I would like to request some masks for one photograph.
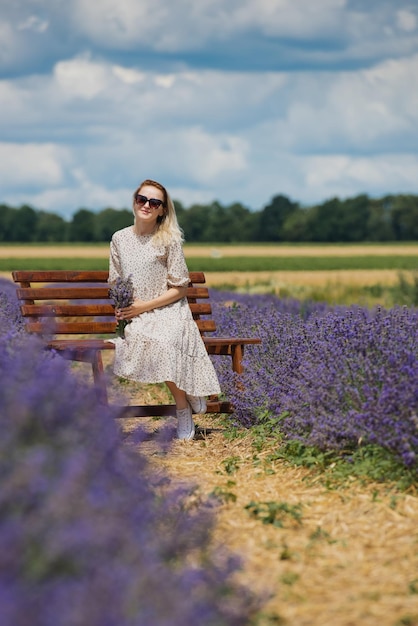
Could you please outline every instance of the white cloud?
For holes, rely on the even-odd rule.
[[[31,15],[18,24],[17,29],[23,31],[33,31],[39,33],[43,33],[47,30],[49,26],[49,22],[40,18],[40,17],[35,15]]]
[[[247,170],[248,166],[247,157],[249,146],[245,140],[232,134],[224,133],[210,133],[201,128],[190,128],[179,130],[173,129],[155,136],[155,140],[151,139],[152,153],[147,160],[153,168],[157,169],[162,164],[170,175],[174,174],[205,186],[212,186],[233,179],[236,173],[240,173]]]
[[[72,19],[74,27],[96,43],[102,46],[119,47],[123,49],[138,44],[139,40],[149,42],[158,29],[161,14],[164,10],[164,2],[145,0],[120,0],[116,3],[112,0],[101,0],[101,2],[92,2],[88,0],[73,0],[73,8]]]
[[[111,68],[114,74],[119,80],[129,85],[133,85],[142,82],[146,76],[144,72],[140,72],[136,70],[130,68],[126,68],[119,65],[115,65]]]
[[[330,156],[320,156],[307,159],[305,163],[305,178],[306,186],[315,197],[323,199],[334,195],[345,196],[353,196],[361,190],[371,193],[397,193],[418,192],[418,182],[415,175],[418,170],[418,156],[406,154],[388,155],[379,155],[367,158],[335,154]]]
[[[100,63],[92,62],[86,55],[78,58],[60,62],[54,67],[54,81],[56,85],[68,99],[81,98],[90,100],[107,89],[109,80],[109,68]]]
[[[418,143],[418,84],[415,78],[418,73],[418,54],[411,58],[385,62],[374,68],[357,72],[324,73],[313,76],[306,73],[297,74],[288,80],[285,92],[284,114],[263,122],[259,130],[267,144],[280,145],[283,150],[290,150],[299,153],[317,153],[343,150],[374,153],[384,150],[402,151],[405,141]]]
[[[30,185],[38,187],[41,186],[55,186],[61,183],[64,177],[63,172],[63,166],[68,157],[68,151],[52,144],[48,143],[39,145],[33,144],[24,144],[0,143],[0,185],[4,190],[14,186],[18,188]]]
[[[306,0],[259,0],[255,2],[248,0],[244,2],[235,2],[236,8],[232,15],[232,23],[234,27],[244,30],[256,28],[268,36],[280,36],[301,38],[329,34],[342,29],[343,24],[342,19],[347,4],[346,0],[315,0],[315,2],[306,2]]]
[[[406,32],[412,32],[416,30],[417,26],[417,16],[412,11],[407,9],[397,11],[397,24],[400,29]]]
[[[20,56],[19,46],[12,27],[10,23],[4,20],[0,20],[0,68],[7,68],[13,65]]]
[[[263,51],[264,36],[273,39],[283,38],[287,56],[308,63],[316,59],[319,63],[337,59],[355,59],[363,55],[374,58],[377,54],[385,56],[384,48],[404,50],[411,45],[404,37],[415,30],[416,16],[410,8],[384,3],[352,8],[347,0],[241,0],[175,0],[120,0],[116,3],[112,0],[103,0],[99,3],[88,0],[73,0],[70,18],[74,29],[102,49],[139,50],[149,50],[167,53],[207,50],[210,45],[214,51],[232,43],[238,52],[249,45],[255,46],[255,53]],[[309,41],[307,49],[287,44],[293,39],[297,42]],[[396,23],[403,36],[398,36],[393,27]]]
[[[110,190],[103,185],[99,185],[85,180],[83,184],[77,187],[71,186],[65,186],[55,189],[49,189],[33,194],[30,198],[30,203],[34,206],[40,206],[49,211],[60,214],[64,217],[69,218],[80,208],[86,208],[90,210],[108,207],[117,208],[129,208],[132,189],[116,189]],[[23,194],[19,203],[24,201],[25,197]]]

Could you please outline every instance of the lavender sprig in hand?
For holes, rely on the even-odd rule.
[[[134,300],[134,289],[131,276],[130,274],[126,280],[120,277],[117,278],[115,283],[110,286],[109,291],[109,296],[116,308],[123,308],[131,305]],[[118,337],[125,338],[125,328],[127,324],[131,322],[131,320],[118,320],[116,328],[116,333]]]

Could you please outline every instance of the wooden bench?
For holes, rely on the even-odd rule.
[[[56,270],[54,271],[12,271],[13,281],[19,285],[16,290],[21,306],[21,313],[25,319],[27,331],[44,337],[46,348],[55,350],[65,358],[91,364],[94,382],[101,402],[107,404],[108,398],[102,358],[102,350],[114,350],[114,343],[108,340],[115,337],[115,329],[114,308],[109,298],[108,271],[76,271]],[[242,362],[245,346],[262,343],[259,338],[219,337],[207,334],[216,332],[216,322],[210,317],[212,312],[208,290],[203,272],[190,272],[190,281],[187,291],[187,296],[193,317],[197,324],[208,352],[212,355],[224,355],[231,358],[231,365],[234,372],[242,373],[243,369]],[[168,405],[145,405],[120,407],[120,416],[158,416],[175,414],[175,404]],[[234,410],[230,402],[211,396],[208,402],[207,413],[230,413]]]

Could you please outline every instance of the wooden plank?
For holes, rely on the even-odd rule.
[[[116,323],[115,321],[109,322],[100,321],[72,322],[58,321],[53,318],[49,318],[44,321],[31,321],[26,323],[26,329],[30,332],[38,334],[75,334],[79,335],[90,334],[115,334]],[[84,342],[87,340],[81,339],[80,341]]]
[[[215,332],[216,330],[216,326],[215,321],[211,319],[207,320],[196,319],[195,321],[201,333],[206,332]]]
[[[21,306],[21,313],[26,317],[64,317],[69,316],[73,317],[86,316],[114,316],[114,307],[110,304],[27,304]]]
[[[70,283],[75,282],[107,282],[108,278],[108,271],[93,270],[79,271],[57,270],[49,270],[45,271],[39,270],[30,271],[22,270],[17,271],[13,271],[12,274],[14,282],[22,282],[22,281],[43,283],[54,282],[66,282]]]
[[[11,272],[14,282],[20,282],[25,281],[30,283],[35,282],[45,283],[50,282],[107,282],[109,273],[108,271],[94,270],[69,271],[67,270],[19,270]],[[193,283],[203,284],[206,282],[204,272],[189,272],[190,281]]]
[[[257,338],[231,337],[204,337],[203,340],[207,348],[210,347],[214,348],[241,345],[250,345],[261,344],[261,339]]]
[[[85,300],[98,299],[108,300],[109,296],[109,292],[108,287],[75,287],[71,288],[65,287],[46,287],[34,288],[17,288],[16,292],[19,300],[54,300],[63,299],[67,300],[81,299]]]
[[[23,288],[19,287],[15,290],[19,300],[55,300],[60,299],[71,300],[109,299],[109,291],[108,287],[78,287],[35,287]],[[209,299],[209,294],[208,289],[204,287],[191,287],[187,288],[187,298]]]

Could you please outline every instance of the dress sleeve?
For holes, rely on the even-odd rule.
[[[121,268],[118,248],[115,241],[113,236],[110,245],[109,268],[109,275],[108,282],[111,284],[115,283],[118,277],[121,277]]]
[[[180,241],[176,241],[171,243],[168,249],[167,264],[167,269],[168,273],[167,278],[167,283],[169,287],[180,287],[187,286],[189,282],[189,273],[185,259],[182,245]]]

